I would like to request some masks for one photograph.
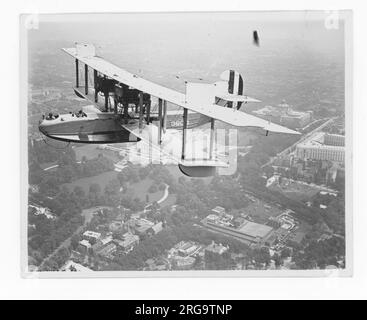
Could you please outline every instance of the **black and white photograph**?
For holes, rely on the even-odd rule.
[[[352,118],[351,10],[330,11],[274,11],[22,14],[20,18],[20,87],[22,118],[22,251],[22,276],[27,277],[203,277],[207,276],[234,277],[268,276],[339,277],[352,276],[351,207]]]

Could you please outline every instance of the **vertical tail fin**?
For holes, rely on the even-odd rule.
[[[242,96],[244,92],[244,82],[242,76],[237,71],[231,70],[225,70],[220,76],[221,79],[228,82],[228,93],[231,94],[238,95]],[[227,106],[230,108],[234,108],[238,109],[242,106],[242,102],[228,102]]]

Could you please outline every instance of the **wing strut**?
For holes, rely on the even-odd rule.
[[[146,110],[146,116],[147,114],[146,121],[149,126],[150,120],[150,114],[151,104],[151,100],[149,99],[148,103],[147,101]]]
[[[98,81],[97,79],[98,75],[97,74],[97,70],[94,69],[94,99],[95,103],[98,103],[98,90],[97,85]]]
[[[89,65],[85,64],[85,95],[88,95],[88,66]]]
[[[109,110],[109,91],[105,89],[103,93],[104,94],[105,102],[105,111],[108,112]]]
[[[165,99],[163,102],[163,132],[166,133],[167,121],[167,102]]]
[[[79,60],[77,59],[75,59],[75,63],[76,77],[76,88],[79,88]]]
[[[162,138],[162,107],[163,101],[160,97],[158,100],[158,132],[158,143],[161,144]]]
[[[143,124],[143,92],[139,92],[139,128],[140,132],[141,132]]]
[[[211,122],[210,139],[210,153],[209,155],[210,159],[213,159],[213,151],[215,135],[215,119],[213,118],[211,118]]]
[[[188,113],[188,109],[186,108],[184,108],[183,117],[183,126],[182,143],[182,153],[181,157],[183,161],[185,158],[186,135],[187,123]]]

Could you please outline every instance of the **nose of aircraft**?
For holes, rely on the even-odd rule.
[[[56,115],[54,115],[51,113],[47,115],[43,115],[41,119],[39,121],[39,131],[44,134],[49,136],[49,132],[53,125],[55,125],[55,121],[51,121],[56,119],[60,116]]]
[[[40,121],[39,119],[39,125],[38,127],[40,132],[45,135],[47,136],[48,134],[47,128],[47,124],[45,119],[41,119]]]

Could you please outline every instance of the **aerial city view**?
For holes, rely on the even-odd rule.
[[[150,14],[100,15],[58,15],[40,16],[37,27],[28,31],[28,162],[29,176],[27,234],[28,271],[32,272],[55,271],[71,272],[209,270],[317,270],[346,268],[345,208],[345,66],[343,21],[339,21],[338,28],[326,29],[323,14],[275,13]],[[108,141],[87,140],[103,138],[76,134],[73,141],[52,136],[41,125],[48,120],[68,123],[60,114],[87,121],[91,104],[84,89],[72,90],[98,78],[91,62],[89,69],[61,48],[75,48],[76,43],[92,43],[98,55],[134,75],[131,79],[137,83],[142,78],[184,94],[188,82],[207,84],[223,79],[224,70],[236,70],[235,91],[239,87],[238,96],[255,97],[242,103],[221,96],[219,100],[226,100],[232,106],[238,103],[239,110],[216,106],[230,112],[247,114],[265,126],[235,126],[217,117],[214,126],[224,132],[236,130],[236,165],[230,173],[222,174],[219,167],[212,176],[200,165],[200,172],[193,166],[179,166],[168,157],[152,162],[141,147],[139,132],[152,125],[137,126],[128,138],[135,134],[139,138],[125,142],[126,135],[114,136]],[[168,122],[162,130],[169,132],[170,127],[183,126],[181,109],[165,96],[160,97],[168,102]],[[162,99],[152,99],[148,107],[155,116],[161,112]],[[141,103],[139,122],[145,115],[145,96],[139,95]],[[187,104],[189,111],[188,121],[199,114]],[[253,42],[253,29],[258,31],[259,43]],[[210,119],[199,126],[210,131]],[[177,163],[186,164],[183,153]],[[100,95],[102,102],[108,104],[106,95]],[[211,161],[210,171],[218,165]],[[153,86],[145,83],[148,93]],[[98,79],[106,80],[107,72]]]

